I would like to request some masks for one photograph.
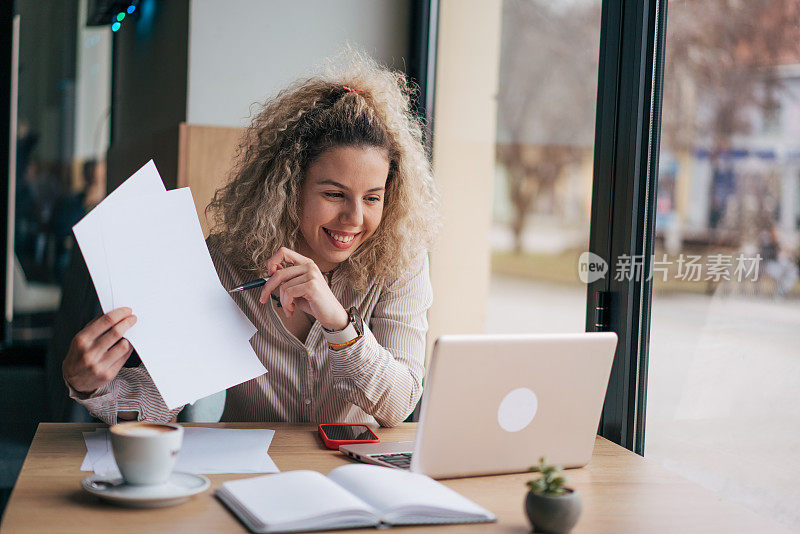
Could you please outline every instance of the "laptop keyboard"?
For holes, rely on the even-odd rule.
[[[372,455],[371,457],[401,469],[409,469],[412,453],[408,452],[409,453],[397,453],[377,455]]]

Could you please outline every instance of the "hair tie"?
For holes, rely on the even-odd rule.
[[[356,93],[360,93],[364,91],[360,89],[353,89],[347,86],[342,86],[347,92]]]

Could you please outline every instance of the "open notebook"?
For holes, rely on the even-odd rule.
[[[489,522],[497,520],[494,514],[427,476],[379,466],[354,464],[335,468],[327,477],[317,472],[303,470],[226,482],[216,492],[217,497],[229,507],[250,530],[256,533],[318,530],[397,525]]]

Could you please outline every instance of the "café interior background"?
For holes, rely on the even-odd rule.
[[[658,177],[655,254],[665,268],[654,280],[645,456],[729,498],[800,528],[800,491],[790,475],[800,468],[795,451],[800,442],[798,311],[797,260],[800,222],[800,40],[792,0],[672,0],[668,8],[661,151]],[[262,101],[349,42],[398,70],[412,69],[418,29],[414,17],[420,3],[410,0],[316,0],[307,2],[187,0],[118,2],[106,0],[15,0],[11,8],[19,17],[18,94],[16,99],[14,201],[5,214],[13,225],[13,246],[6,248],[10,277],[4,346],[0,363],[0,506],[5,503],[39,421],[86,420],[88,415],[68,403],[59,372],[78,301],[68,302],[70,265],[76,251],[70,227],[146,160],[154,156],[168,188],[177,185],[180,124],[237,129],[247,124],[253,103]],[[439,9],[432,130],[432,159],[444,197],[445,231],[439,250],[433,252],[437,303],[431,313],[431,338],[443,332],[583,332],[587,295],[575,266],[587,246],[590,220],[601,0],[498,0],[483,2],[439,1]],[[762,254],[761,277],[752,282],[710,278],[682,269],[690,256],[706,267],[715,258],[742,254]],[[469,283],[474,295],[465,300],[459,291]],[[80,305],[92,299],[89,284]]]

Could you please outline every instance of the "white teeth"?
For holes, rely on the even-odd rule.
[[[337,241],[341,242],[342,243],[348,243],[354,239],[356,235],[343,236],[336,234],[335,234],[330,231],[326,229],[325,229],[327,234]]]

